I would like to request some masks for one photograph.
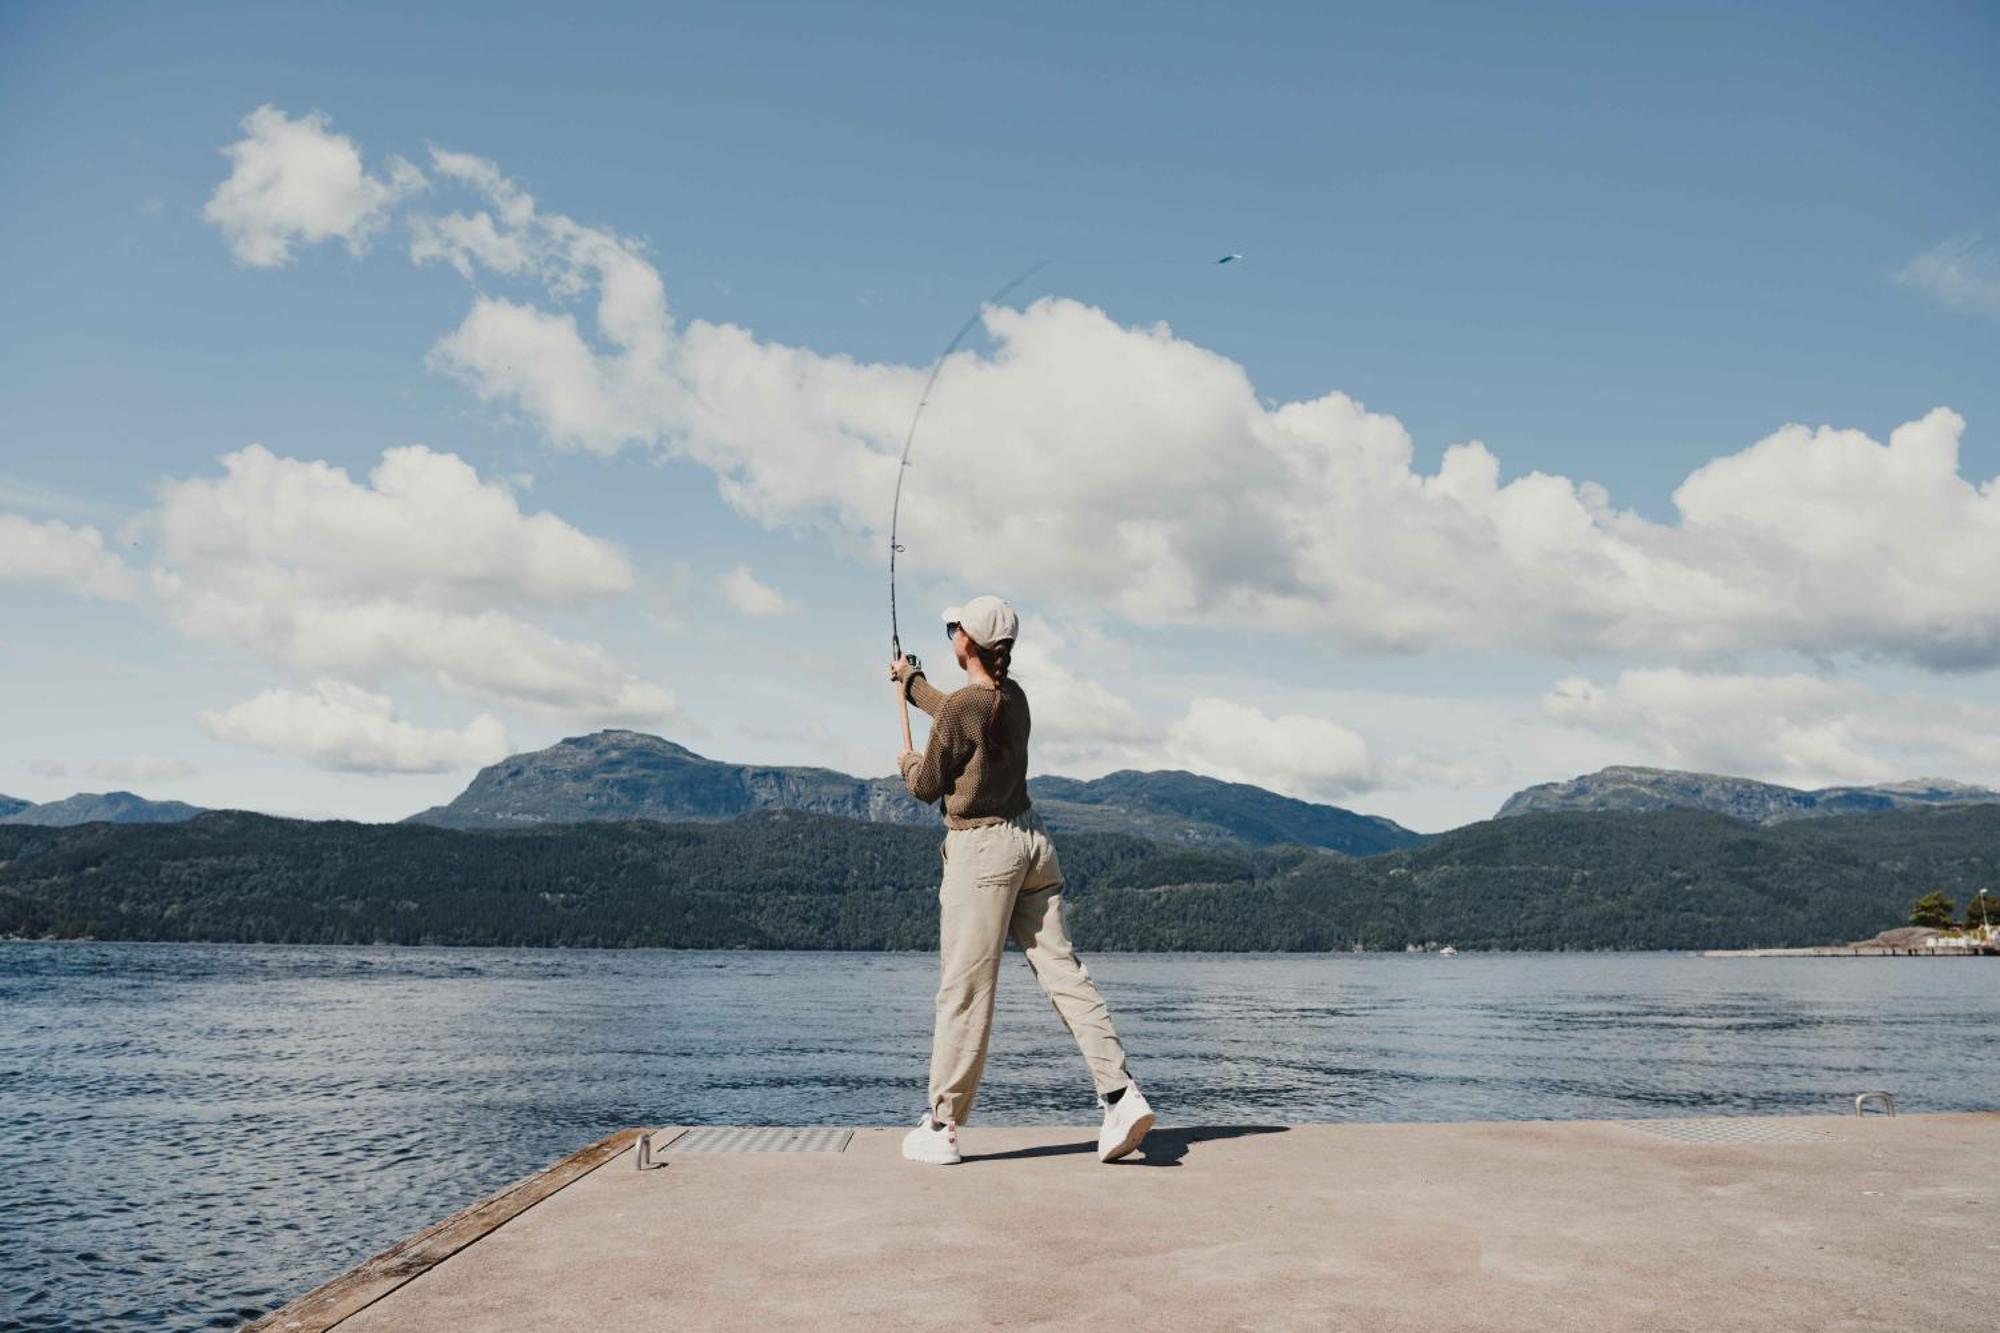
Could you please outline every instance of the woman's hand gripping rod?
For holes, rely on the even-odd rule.
[[[902,654],[899,648],[897,656],[890,665],[890,677],[897,690],[901,715],[903,746],[905,753],[914,751],[909,709],[907,676],[922,670],[920,660],[915,654]],[[899,669],[907,663],[907,673]]]

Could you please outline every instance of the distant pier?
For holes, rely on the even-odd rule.
[[[967,1127],[962,1166],[924,1168],[900,1160],[898,1129],[651,1131],[651,1166],[641,1168],[635,1130],[622,1131],[440,1223],[249,1326],[259,1333],[511,1333],[515,1330],[1025,1329],[1518,1330],[1522,1333],[1868,1328],[1987,1333],[1995,1326],[1990,1257],[2000,1216],[2000,1113],[1441,1124],[1241,1125],[1158,1129],[1127,1163],[1098,1164],[1092,1127]]]

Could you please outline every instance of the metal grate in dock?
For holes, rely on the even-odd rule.
[[[1731,1119],[1683,1119],[1629,1122],[1630,1128],[1683,1143],[1733,1145],[1756,1144],[1800,1144],[1832,1142],[1834,1135],[1790,1125],[1768,1123],[1749,1118]]]
[[[845,1128],[803,1127],[752,1127],[706,1126],[686,1130],[657,1151],[666,1153],[821,1152],[843,1152],[854,1131]]]

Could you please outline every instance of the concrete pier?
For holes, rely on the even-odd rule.
[[[1111,1166],[1095,1161],[1093,1129],[968,1127],[962,1166],[921,1168],[899,1159],[900,1129],[857,1129],[841,1151],[676,1152],[674,1129],[655,1131],[654,1168],[640,1171],[626,1130],[446,1221],[252,1326],[260,1331],[365,1333],[734,1329],[1461,1330],[1982,1330],[2000,1327],[2000,1113],[1608,1122],[1242,1126],[1155,1130],[1142,1155]]]

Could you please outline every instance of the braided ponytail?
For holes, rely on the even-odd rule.
[[[1004,742],[996,731],[1005,686],[1008,681],[1013,643],[1013,639],[1000,639],[989,647],[972,642],[973,651],[995,683],[994,696],[986,727],[986,741],[997,757],[1004,749]]]

